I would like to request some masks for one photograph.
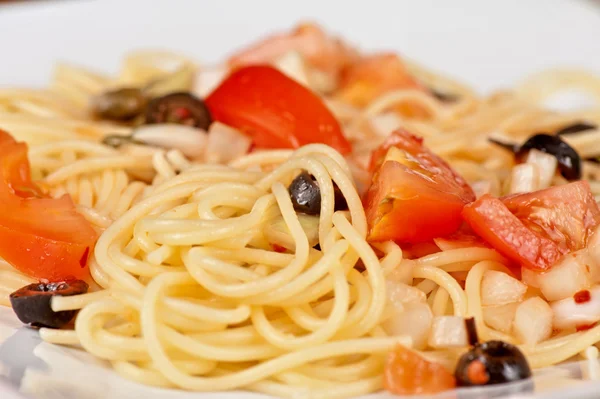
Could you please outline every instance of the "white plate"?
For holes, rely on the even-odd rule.
[[[600,72],[600,4],[596,1],[539,0],[469,1],[399,0],[362,2],[311,0],[293,2],[260,0],[244,1],[229,0],[160,2],[119,0],[115,1],[82,1],[46,2],[0,7],[0,85],[43,85],[48,81],[54,61],[65,60],[107,71],[116,71],[123,54],[134,48],[163,48],[184,52],[206,62],[217,61],[230,51],[267,32],[278,29],[287,29],[300,19],[315,19],[364,49],[398,51],[433,68],[457,77],[483,91],[512,85],[525,75],[545,68],[557,66],[578,66]],[[0,399],[13,399],[18,390],[36,398],[52,399],[147,398],[206,399],[229,398],[251,399],[265,396],[245,393],[190,393],[147,388],[122,379],[88,354],[40,342],[35,331],[22,328],[9,309],[0,309]],[[585,386],[556,394],[558,398],[595,396],[598,390]],[[580,366],[574,366],[567,374],[576,374]],[[549,397],[547,390],[535,398]]]

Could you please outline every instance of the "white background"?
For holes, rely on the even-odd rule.
[[[0,7],[0,85],[44,84],[49,79],[53,62],[57,60],[67,60],[109,71],[116,71],[121,57],[128,49],[141,47],[174,49],[194,56],[201,61],[214,62],[235,48],[272,30],[288,28],[300,19],[315,19],[367,50],[392,49],[430,66],[458,77],[482,90],[511,85],[525,74],[553,66],[584,66],[600,73],[600,2],[596,0],[395,0],[342,1],[312,0],[293,1],[275,0],[173,0],[169,1],[139,0],[110,0],[98,1],[72,0],[62,2],[44,1],[32,6],[20,5]]]

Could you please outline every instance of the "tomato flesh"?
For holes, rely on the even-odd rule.
[[[77,212],[74,204],[68,196],[55,199],[47,197],[40,188],[31,181],[30,168],[27,158],[27,146],[23,143],[18,143],[7,133],[0,130],[0,201],[2,205],[0,212],[0,256],[20,271],[30,276],[51,281],[59,281],[71,278],[81,278],[87,275],[86,263],[97,237],[96,232],[87,220]]]
[[[455,377],[443,366],[426,360],[418,354],[402,346],[399,346],[389,354],[385,365],[384,378],[384,388],[393,394],[402,395],[433,394],[454,389],[456,385]]]
[[[369,228],[368,241],[394,240],[398,242],[415,243],[429,241],[434,238],[449,235],[458,229],[462,222],[461,212],[465,204],[475,199],[475,195],[464,179],[454,172],[447,163],[423,146],[422,139],[400,130],[393,133],[389,139],[372,156],[371,167],[375,172],[365,198],[365,207]],[[401,157],[394,159],[387,157],[381,161],[382,154],[394,151]]]
[[[600,223],[600,211],[587,182],[581,181],[529,193],[512,195],[499,199],[486,195],[463,209],[463,217],[473,230],[498,251],[508,258],[529,269],[536,271],[546,271],[565,254],[584,248],[595,227]]]
[[[321,143],[329,145],[344,155],[351,151],[351,146],[344,136],[337,120],[317,95],[273,67],[262,65],[243,67],[235,71],[220,84],[206,99],[206,104],[210,110],[213,119],[224,123],[238,129],[252,137],[255,146],[261,148],[295,148],[312,143]]]

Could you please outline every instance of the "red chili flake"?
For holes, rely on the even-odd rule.
[[[576,330],[577,332],[584,331],[588,330],[596,326],[598,324],[596,323],[591,323],[593,324],[581,325],[576,327]]]
[[[478,385],[482,385],[486,384],[489,380],[489,376],[486,370],[485,366],[482,362],[478,360],[473,360],[467,368],[467,376],[471,383]]]
[[[190,117],[191,117],[191,113],[189,110],[189,109],[182,107],[178,108],[177,108],[172,111],[174,116],[178,118],[180,120],[184,120]]]
[[[589,290],[582,290],[574,294],[573,298],[574,298],[575,303],[580,304],[588,302],[591,300],[591,295]]]
[[[83,268],[85,267],[87,262],[90,250],[89,246],[88,248],[87,246],[82,256],[79,261],[80,266]]]
[[[275,252],[282,253],[286,252],[287,250],[286,248],[277,244],[272,244],[273,249]]]

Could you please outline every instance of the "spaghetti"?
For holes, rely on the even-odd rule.
[[[448,316],[474,317],[481,338],[519,344],[534,369],[555,364],[583,353],[595,359],[600,338],[600,325],[584,331],[569,330],[529,345],[509,330],[500,331],[485,320],[488,309],[482,302],[482,282],[491,270],[518,278],[506,258],[491,248],[476,245],[420,251],[418,246],[404,247],[393,242],[367,243],[368,224],[361,198],[372,177],[367,167],[371,154],[394,128],[401,127],[423,137],[430,150],[443,157],[469,182],[478,196],[507,194],[515,177],[515,157],[486,140],[490,135],[520,143],[539,131],[553,131],[582,120],[600,127],[600,112],[596,109],[558,113],[544,108],[543,101],[558,92],[576,87],[600,100],[600,78],[581,71],[556,71],[540,74],[512,89],[483,98],[462,85],[407,61],[407,71],[421,84],[415,88],[392,88],[376,95],[366,106],[356,106],[329,89],[320,93],[336,117],[353,149],[346,157],[326,145],[310,144],[295,150],[263,150],[236,157],[227,164],[206,163],[210,154],[190,160],[178,150],[131,144],[116,148],[100,143],[106,135],[127,136],[136,130],[130,125],[94,120],[86,110],[91,97],[113,88],[145,84],[176,68],[189,69],[194,63],[178,55],[141,52],[128,57],[118,80],[60,64],[49,90],[0,89],[0,127],[28,144],[32,175],[53,198],[68,194],[100,236],[89,262],[91,293],[52,299],[53,311],[79,310],[73,330],[40,329],[40,336],[48,342],[77,346],[110,363],[119,374],[144,384],[200,391],[247,389],[289,398],[306,392],[315,398],[348,397],[382,390],[386,354],[400,344],[417,349],[427,358],[453,368],[461,352],[454,348],[438,347],[426,338],[433,318]],[[287,188],[302,169],[313,176],[321,192],[320,214],[308,219],[296,212]],[[600,130],[596,127],[563,138],[584,159],[600,157]],[[0,261],[0,301],[8,306],[8,294],[35,280]],[[597,163],[584,161],[583,174],[597,200],[600,195]],[[313,90],[335,87],[319,69],[307,66]],[[422,86],[454,95],[452,103],[436,97]],[[338,188],[349,209],[334,211]],[[534,296],[546,300],[538,288],[529,288],[523,301]],[[551,185],[563,184],[565,179],[552,173]],[[279,239],[275,246],[270,233],[276,229]],[[422,328],[410,320],[429,320]],[[306,227],[305,220],[316,221],[316,228]]]

